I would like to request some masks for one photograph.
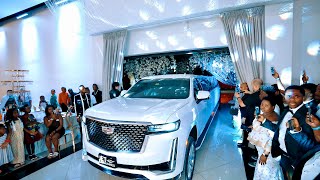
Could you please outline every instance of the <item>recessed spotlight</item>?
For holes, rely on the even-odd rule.
[[[22,14],[16,17],[16,19],[20,19],[24,17],[28,16],[28,13],[23,13],[25,14]]]

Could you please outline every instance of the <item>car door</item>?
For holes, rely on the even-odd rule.
[[[200,82],[198,78],[195,78],[193,84],[194,82],[194,97],[196,104],[197,114],[197,124],[199,132],[198,135],[200,135],[204,129],[208,118],[206,120],[207,109],[208,111],[207,104],[207,100],[198,100],[196,97],[198,91],[202,91],[203,89]]]

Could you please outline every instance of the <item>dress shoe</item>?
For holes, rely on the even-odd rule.
[[[240,148],[247,148],[247,145],[246,145],[242,143],[239,143],[236,145]]]
[[[258,157],[257,155],[252,155],[251,158],[252,159],[256,161],[257,161]]]
[[[247,164],[251,167],[255,167],[256,166],[256,162],[250,162]]]

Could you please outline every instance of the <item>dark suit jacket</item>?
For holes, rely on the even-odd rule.
[[[292,165],[295,166],[295,165],[302,156],[309,150],[316,146],[316,142],[312,128],[305,122],[306,112],[307,114],[307,109],[304,104],[293,116],[293,117],[297,118],[302,129],[301,133],[292,134],[288,131],[290,130],[288,128],[285,135],[285,143],[287,151],[286,155],[287,155],[292,159],[293,163]],[[279,129],[281,122],[282,124],[283,119],[289,110],[290,109],[286,108],[280,118],[272,143],[272,147],[271,152],[273,157],[276,157],[285,153],[280,147],[280,144],[278,140],[279,138]],[[268,123],[267,120],[266,123]]]

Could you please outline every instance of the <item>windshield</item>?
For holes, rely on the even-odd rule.
[[[190,83],[190,79],[182,78],[176,79],[172,79],[167,78],[163,79],[148,79],[142,80],[137,83],[126,93],[124,97],[131,98],[147,98],[166,99],[185,99],[189,97]]]

